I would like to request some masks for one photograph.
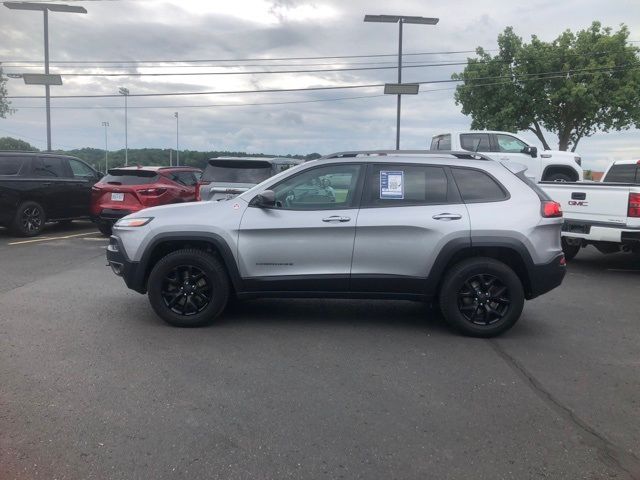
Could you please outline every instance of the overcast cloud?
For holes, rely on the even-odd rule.
[[[345,1],[251,0],[221,1],[100,0],[72,2],[86,7],[88,14],[50,13],[50,55],[52,61],[236,59],[346,55],[392,54],[397,51],[397,25],[362,23],[364,13],[439,16],[438,26],[405,25],[404,52],[420,52],[468,50],[476,47],[495,48],[497,35],[508,25],[527,40],[533,33],[548,41],[567,28],[574,30],[586,27],[595,19],[616,29],[623,22],[630,27],[632,40],[640,40],[640,7],[637,0],[600,1],[590,0],[531,0],[524,2],[503,0],[434,2],[421,0],[399,0],[393,3],[380,0]],[[175,111],[180,112],[180,149],[205,150],[236,150],[282,154],[359,149],[393,148],[395,137],[395,97],[381,95],[381,87],[369,89],[137,98],[129,98],[129,147],[175,147]],[[296,88],[339,85],[395,82],[396,69],[367,71],[253,75],[151,77],[64,77],[64,87],[52,87],[52,95],[113,94],[124,85],[133,93],[187,92]],[[103,121],[109,121],[109,149],[124,148],[124,123],[123,98],[52,100],[53,148],[104,147]],[[403,99],[402,148],[426,148],[431,135],[443,131],[469,129],[470,121],[453,102],[453,84],[422,85],[420,95]],[[7,66],[18,60],[39,60],[43,58],[41,13],[15,11],[0,7],[0,60]],[[587,168],[601,169],[613,158],[640,158],[640,131],[634,130],[598,135],[582,141],[579,147]],[[44,99],[14,99],[15,114],[0,120],[0,136],[20,137],[40,148],[45,147]],[[403,82],[448,79],[458,66],[403,69]],[[272,61],[263,69],[304,68],[310,63],[334,63],[335,68],[347,67],[341,63],[373,61],[369,59]],[[230,69],[165,66],[161,68],[136,68],[140,72],[253,71],[262,69],[257,66]],[[8,81],[9,95],[42,95],[43,87],[24,85],[21,79]],[[465,60],[466,54],[419,56],[427,62]],[[366,98],[322,102],[243,106],[248,103],[311,101],[359,96]],[[52,65],[52,73],[97,70],[92,65],[79,68]],[[40,72],[42,68],[4,67],[5,72]],[[374,60],[393,63],[393,56]],[[550,143],[556,144],[555,136],[548,136]],[[112,107],[74,109],[67,107]],[[100,72],[125,71],[111,68]]]

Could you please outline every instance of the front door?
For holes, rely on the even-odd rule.
[[[493,157],[501,161],[507,161],[521,164],[527,167],[525,175],[535,181],[541,180],[541,162],[539,157],[533,157],[529,154],[522,153],[522,149],[529,146],[517,138],[513,136],[505,134],[495,134],[497,154]]]
[[[251,206],[246,209],[241,222],[239,236],[239,258],[240,272],[248,290],[265,291],[346,291],[348,286],[363,168],[360,164],[335,163],[307,169],[270,187],[275,192],[276,206],[269,208]]]

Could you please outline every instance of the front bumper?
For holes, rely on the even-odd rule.
[[[130,261],[127,257],[119,238],[115,236],[111,236],[106,252],[107,263],[115,274],[123,278],[127,287],[142,294],[146,293],[145,273],[138,262]]]
[[[566,273],[566,262],[563,253],[554,258],[551,262],[544,264],[534,265],[530,268],[529,275],[530,284],[527,299],[531,299],[548,292],[561,284]]]

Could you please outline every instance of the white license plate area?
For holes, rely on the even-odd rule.
[[[124,201],[124,193],[111,193],[111,201],[116,201],[120,202]]]

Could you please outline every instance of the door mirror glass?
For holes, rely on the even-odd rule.
[[[524,146],[526,147],[522,148],[521,153],[530,155],[531,157],[536,158],[537,156],[537,147],[533,146]]]
[[[267,208],[275,206],[276,202],[275,193],[271,190],[266,190],[259,194],[251,201],[251,205],[262,208]]]

